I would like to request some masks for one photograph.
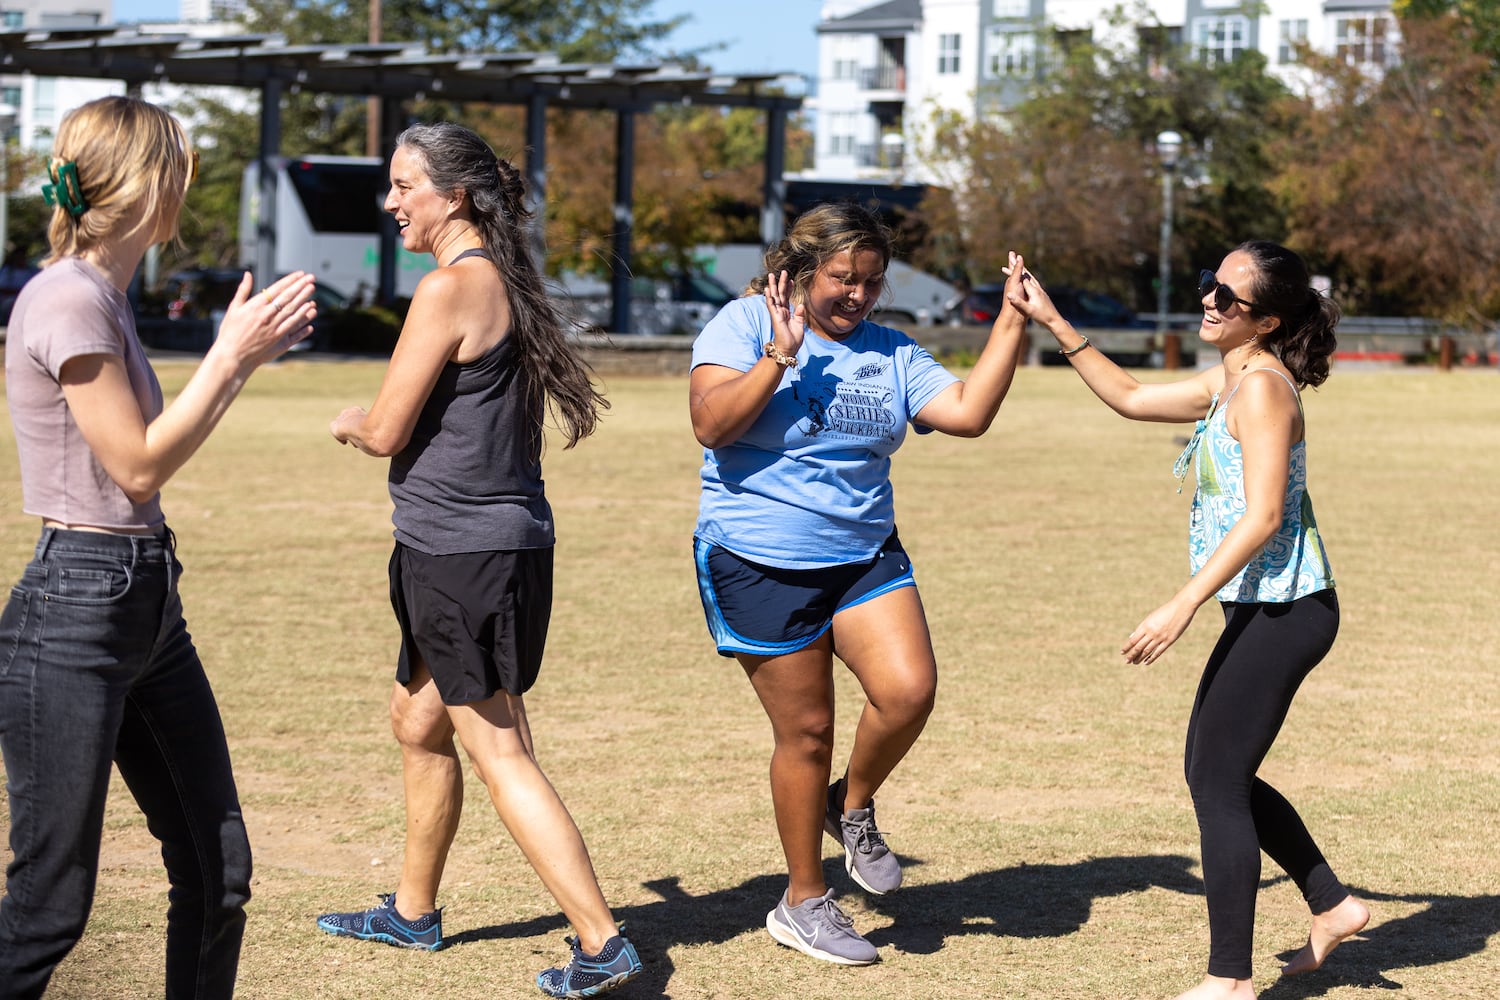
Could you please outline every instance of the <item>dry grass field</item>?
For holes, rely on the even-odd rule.
[[[606,892],[648,966],[622,998],[969,998],[1159,1000],[1199,979],[1208,951],[1194,819],[1181,774],[1181,741],[1194,683],[1220,622],[1209,607],[1163,662],[1143,669],[1119,661],[1119,642],[1186,574],[1186,505],[1170,473],[1183,428],[1124,422],[1095,402],[1068,369],[1027,368],[985,439],[911,438],[896,461],[899,522],[928,608],[941,670],[939,704],[923,739],[880,796],[882,823],[907,867],[907,886],[886,898],[861,895],[826,840],[829,878],[883,957],[870,969],[830,968],[775,945],[762,926],[784,883],[766,783],[770,730],[739,669],[713,654],[695,594],[690,545],[700,453],[687,426],[685,378],[607,374],[613,409],[599,434],[573,451],[552,448],[545,467],[559,528],[557,597],[548,660],[529,702],[540,757],[587,837]],[[322,910],[363,908],[394,885],[402,851],[399,761],[384,714],[397,638],[384,584],[391,536],[383,464],[333,443],[325,427],[342,406],[372,399],[381,364],[292,360],[260,372],[205,449],[168,487],[163,501],[180,542],[188,619],[220,697],[257,860],[238,995],[253,1000],[379,996],[460,1000],[537,996],[531,977],[563,955],[564,924],[473,781],[442,898],[450,947],[431,955],[330,938],[312,924]],[[1492,999],[1500,982],[1500,612],[1500,386],[1493,371],[1348,371],[1307,396],[1312,491],[1337,574],[1344,619],[1337,646],[1306,684],[1264,772],[1298,805],[1338,871],[1372,906],[1372,925],[1310,977],[1281,982],[1278,958],[1303,942],[1306,916],[1297,891],[1267,861],[1257,926],[1255,980],[1264,1000],[1356,1000],[1380,991],[1409,1000]],[[50,996],[71,1000],[160,997],[165,878],[144,824],[118,781],[109,807],[98,899],[86,937],[57,973]],[[0,429],[0,575],[15,580],[35,543],[36,521],[22,516],[9,425]],[[857,686],[840,676],[840,747],[846,746],[860,703]],[[171,360],[160,367],[170,394],[190,371]]]

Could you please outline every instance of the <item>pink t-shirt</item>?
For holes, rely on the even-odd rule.
[[[59,380],[65,362],[86,355],[107,354],[122,357],[144,421],[151,422],[164,407],[160,387],[136,333],[132,310],[125,295],[82,258],[70,257],[51,264],[27,283],[14,304],[5,344],[6,390],[19,457],[24,512],[68,524],[120,529],[154,527],[164,522],[157,494],[145,503],[135,504],[105,470],[84,439],[68,407]]]

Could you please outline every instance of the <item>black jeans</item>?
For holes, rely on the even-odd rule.
[[[1224,604],[1226,626],[1206,666],[1194,704],[1187,735],[1185,769],[1200,830],[1203,874],[1210,924],[1210,975],[1239,979],[1250,978],[1255,899],[1260,877],[1262,848],[1296,882],[1313,913],[1322,913],[1349,895],[1327,864],[1294,808],[1256,773],[1278,734],[1299,685],[1332,646],[1340,618],[1336,594],[1329,589],[1286,604]]]
[[[0,999],[40,997],[56,967],[83,933],[95,891],[105,800],[113,760],[158,839],[169,878],[165,990],[167,998],[227,998],[233,994],[251,873],[250,852],[218,709],[183,619],[171,533],[142,537],[47,528],[0,618],[0,745],[6,768],[13,859],[7,870],[6,896],[0,900]]]

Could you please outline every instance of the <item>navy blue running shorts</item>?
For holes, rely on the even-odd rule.
[[[500,690],[521,696],[535,683],[540,669],[550,619],[553,579],[553,548],[480,552],[434,556],[397,543],[390,560],[390,596],[402,637],[395,680],[404,685],[410,684],[414,661],[425,663],[445,705],[463,705],[486,700]]]
[[[758,564],[696,537],[694,547],[700,596],[710,632],[721,656],[730,657],[738,653],[772,656],[795,652],[811,644],[830,628],[834,614],[899,588],[916,585],[910,561],[894,531],[871,561],[810,569],[785,569]]]

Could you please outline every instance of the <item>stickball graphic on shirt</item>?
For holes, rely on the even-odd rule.
[[[794,388],[795,396],[807,406],[807,433],[811,436],[825,435],[866,441],[893,438],[897,422],[891,408],[893,393],[889,387],[879,384],[860,384],[868,380],[881,378],[891,365],[888,361],[864,365],[855,372],[853,382],[846,382],[825,373],[806,372]]]

